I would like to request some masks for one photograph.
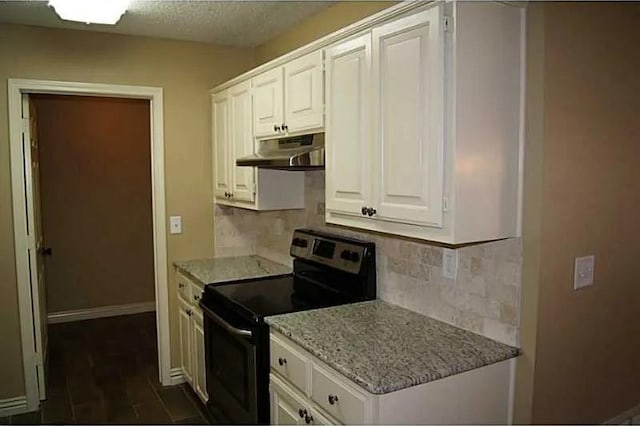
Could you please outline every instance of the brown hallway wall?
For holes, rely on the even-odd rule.
[[[41,188],[45,245],[53,248],[53,256],[46,258],[47,301],[49,313],[72,310],[154,301],[153,241],[151,183],[150,105],[148,100],[66,96],[34,95],[32,99],[36,107],[40,154]]]

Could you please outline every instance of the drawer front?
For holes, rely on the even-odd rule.
[[[197,307],[204,291],[203,287],[200,286],[192,282],[191,283],[191,291],[190,293],[191,299],[188,301]]]
[[[185,303],[191,303],[192,299],[192,294],[191,296],[192,288],[192,282],[183,275],[178,272],[177,277],[178,295],[182,298]]]
[[[270,361],[271,369],[282,376],[304,393],[307,393],[307,371],[308,359],[303,355],[291,347],[275,336],[271,335],[270,346]]]
[[[339,421],[346,424],[361,424],[365,423],[367,404],[367,397],[359,393],[342,383],[345,379],[336,377],[321,367],[314,364],[312,374],[312,393],[311,398],[315,402],[329,414],[334,417]]]

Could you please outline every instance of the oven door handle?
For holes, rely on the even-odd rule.
[[[232,326],[221,318],[220,316],[215,313],[210,309],[200,303],[200,306],[205,314],[209,317],[217,324],[223,328],[230,333],[241,336],[252,338],[252,331],[248,330],[240,329]]]

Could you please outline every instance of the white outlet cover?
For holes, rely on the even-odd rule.
[[[587,286],[593,285],[594,281],[594,276],[595,258],[596,257],[593,255],[575,258],[574,273],[574,291]]]
[[[453,279],[455,280],[457,276],[458,262],[458,254],[457,250],[443,248],[442,276],[445,278]]]
[[[182,229],[181,216],[170,216],[170,233],[173,234],[180,234],[182,233]]]

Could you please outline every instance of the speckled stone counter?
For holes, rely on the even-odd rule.
[[[274,316],[265,318],[272,328],[286,336],[306,350],[371,393],[382,394],[425,383],[508,359],[518,355],[518,349],[382,301],[376,301],[359,303]]]
[[[174,262],[176,269],[192,279],[203,285],[243,279],[254,278],[279,275],[291,273],[291,268],[271,261],[258,256],[243,256],[239,257],[233,257],[217,258]]]

